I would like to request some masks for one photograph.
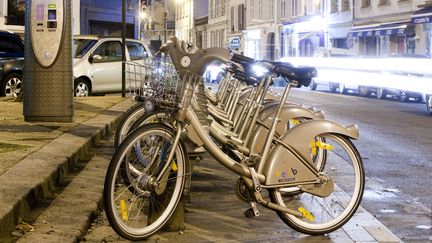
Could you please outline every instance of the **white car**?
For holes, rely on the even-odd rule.
[[[120,92],[122,89],[122,42],[121,38],[113,37],[88,36],[74,36],[73,43],[73,50],[74,58],[73,62],[74,84],[74,96],[87,96],[98,93]],[[132,61],[144,64],[144,60],[152,55],[147,45],[141,41],[132,39],[126,39],[126,57],[127,61]]]
[[[432,94],[427,94],[425,99],[426,103],[426,107],[429,114],[430,113],[432,116]]]
[[[348,92],[348,90],[353,90],[358,91],[360,96],[369,96],[373,92],[375,92],[376,88],[356,85],[358,84],[342,83],[334,82],[330,80],[325,80],[313,79],[309,87],[313,90],[315,90],[319,84],[320,85],[328,86],[329,90],[334,93],[339,89],[339,92],[344,94]],[[359,56],[359,54],[353,50],[349,49],[337,48],[328,48],[320,47],[315,50],[313,56],[320,58],[332,58],[330,57],[339,58],[351,58]]]

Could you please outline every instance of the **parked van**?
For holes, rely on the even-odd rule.
[[[122,89],[122,39],[115,37],[106,37],[77,35],[79,36],[74,36],[73,42],[74,70],[74,96],[88,96],[92,94],[115,92],[120,92]],[[131,39],[126,39],[126,57],[127,61],[133,61],[144,64],[144,60],[152,55],[147,45],[142,41]]]

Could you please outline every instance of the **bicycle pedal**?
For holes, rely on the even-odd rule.
[[[250,218],[254,217],[258,217],[260,214],[256,206],[256,203],[254,202],[250,202],[251,206],[251,208],[247,209],[244,213],[245,217]]]
[[[261,160],[261,156],[257,154],[252,154],[245,162],[248,167],[255,167],[260,161]]]

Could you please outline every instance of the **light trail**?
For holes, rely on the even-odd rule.
[[[423,93],[432,94],[432,59],[406,58],[282,58],[281,61],[290,63],[297,66],[312,66],[318,68],[318,75],[317,80],[328,81],[346,84],[350,86],[360,85],[372,87],[377,87],[397,89],[408,91]]]

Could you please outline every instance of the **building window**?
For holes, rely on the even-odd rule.
[[[281,14],[281,18],[283,19],[287,17],[287,3],[286,1],[288,0],[281,0],[281,7],[280,5],[281,9],[280,7]]]
[[[298,15],[299,2],[297,0],[293,0],[292,3],[292,16],[294,16],[294,17]]]
[[[274,17],[274,13],[273,15],[274,11],[274,0],[270,0],[270,4],[269,15],[269,20],[272,20]]]
[[[250,3],[249,6],[249,21],[251,21],[255,18],[254,9],[254,4],[255,0],[250,0],[249,3]]]
[[[378,5],[385,5],[389,4],[389,1],[387,0],[379,0]]]
[[[371,6],[371,1],[369,0],[362,0],[361,3],[361,8],[366,8]]]
[[[238,7],[238,30],[244,30],[245,28],[245,17],[244,12],[245,14],[245,8],[244,4],[240,4]]]
[[[259,20],[262,20],[263,18],[263,9],[262,0],[258,0],[259,2],[259,11],[258,16]]]
[[[342,4],[341,9],[342,12],[345,12],[350,10],[350,1],[348,0],[342,0]]]
[[[230,18],[230,28],[231,32],[234,32],[235,30],[235,9],[233,5],[231,8],[230,15],[231,13]]]
[[[338,11],[338,0],[331,0],[330,13],[334,13]]]
[[[25,0],[8,0],[6,23],[8,25],[19,25],[24,26],[25,24]]]
[[[213,18],[215,17],[214,12],[215,8],[214,4],[214,0],[210,0],[210,5],[209,3],[210,7],[210,17]]]

